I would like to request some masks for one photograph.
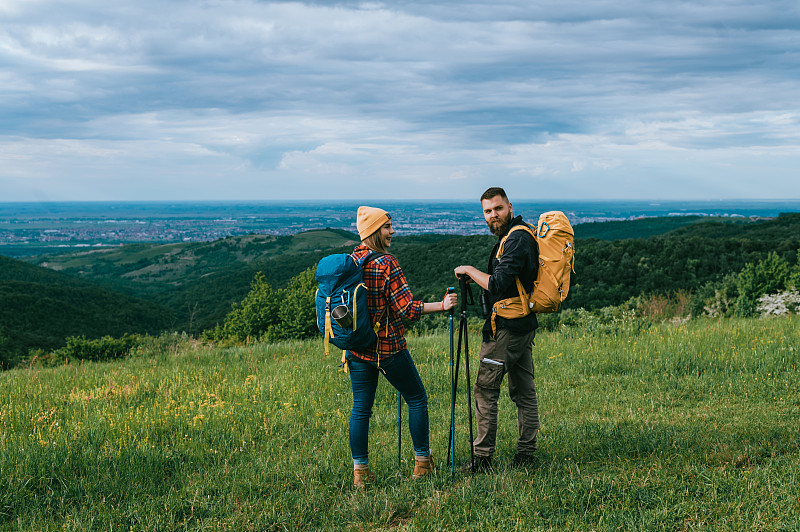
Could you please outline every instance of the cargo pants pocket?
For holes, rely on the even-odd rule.
[[[497,330],[496,338],[482,341],[479,360],[480,364],[476,381],[476,385],[485,389],[492,390],[499,390],[503,379],[508,370],[508,363],[507,365],[509,342],[512,338],[505,329]]]
[[[500,389],[506,370],[504,362],[484,357],[481,357],[478,375],[476,381],[476,385],[482,388],[495,390]]]

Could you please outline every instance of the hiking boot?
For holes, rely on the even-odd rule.
[[[431,454],[427,457],[421,457],[415,456],[415,465],[414,470],[412,475],[412,479],[416,480],[422,477],[431,473],[434,468],[434,462]]]
[[[375,480],[375,476],[373,474],[370,470],[368,465],[356,465],[354,468],[354,486],[357,488],[364,488],[367,482]]]
[[[461,467],[461,473],[486,473],[492,471],[492,456],[483,456],[475,455],[473,460],[468,461],[465,465]]]
[[[517,453],[514,457],[510,465],[515,468],[532,469],[536,467],[538,463],[538,460],[535,454]]]

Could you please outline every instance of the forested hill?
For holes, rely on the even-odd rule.
[[[48,347],[59,345],[70,335],[96,336],[163,330],[187,331],[194,335],[221,322],[234,303],[244,300],[258,271],[275,290],[286,287],[290,280],[331,253],[350,252],[359,239],[350,232],[329,229],[288,236],[252,235],[223,239],[212,242],[162,245],[140,244],[31,259],[60,273],[0,256],[0,350],[25,346]],[[787,214],[771,220],[678,218],[636,220],[628,222],[576,226],[576,260],[571,291],[564,308],[592,308],[621,304],[638,294],[715,291],[713,284],[774,252],[790,264],[796,264],[800,247],[800,214]],[[427,235],[396,237],[390,251],[399,259],[415,297],[426,300],[439,300],[447,287],[456,284],[452,268],[465,263],[484,269],[496,238],[488,233],[479,236]]]
[[[758,262],[774,251],[791,263],[795,263],[800,245],[800,214],[787,214],[775,219],[758,221],[731,219],[717,219],[710,222],[697,218],[684,227],[646,238],[628,238],[612,240],[576,237],[576,259],[571,291],[564,308],[595,308],[620,304],[632,297],[644,293],[667,293],[681,290],[692,291],[732,273],[737,273],[748,263]],[[398,258],[416,295],[435,298],[453,281],[452,270],[454,265],[470,264],[484,270],[495,238],[488,236],[461,237],[427,246],[398,244],[391,250]],[[641,226],[638,221],[615,222],[611,232],[622,232],[621,224],[630,224],[629,234],[639,234]],[[577,225],[576,234],[583,234],[583,225]],[[671,219],[659,224],[664,228]]]
[[[695,223],[671,231],[666,235],[673,238],[702,237],[721,239],[730,238],[744,240],[769,240],[776,242],[796,238],[800,229],[800,213],[783,213],[776,218],[756,221],[739,218],[717,219],[702,219]]]
[[[72,253],[30,258],[32,262],[45,267],[88,279],[105,282],[117,289],[136,294],[142,294],[162,292],[166,287],[179,287],[196,280],[278,256],[302,255],[345,246],[354,246],[358,240],[357,236],[342,230],[330,229],[322,231],[310,231],[294,235],[280,236],[254,234],[205,242],[158,244],[131,244],[118,247],[76,251]]]
[[[575,225],[577,247],[575,276],[567,306],[592,308],[619,303],[643,292],[689,290],[739,270],[747,263],[761,259],[770,251],[779,251],[788,258],[795,252],[800,234],[800,214],[787,214],[771,220],[753,220],[746,218],[669,217]],[[328,229],[287,236],[253,235],[223,239],[212,242],[159,245],[136,244],[102,251],[82,251],[71,254],[38,259],[37,263],[95,281],[137,297],[144,297],[168,307],[180,317],[180,328],[195,333],[220,321],[235,302],[243,299],[256,272],[262,271],[272,287],[283,288],[290,279],[330,253],[349,252],[359,239],[356,235],[345,231]],[[438,297],[443,290],[454,283],[452,268],[460,264],[472,264],[484,270],[495,237],[487,233],[476,236],[427,235],[396,237],[391,250],[400,260],[415,295],[428,299]]]
[[[576,239],[593,238],[607,240],[612,240],[638,238],[647,238],[669,233],[678,234],[678,230],[684,228],[691,232],[694,224],[708,224],[722,228],[723,231],[729,227],[734,234],[744,225],[757,225],[760,221],[749,218],[741,217],[711,217],[699,216],[690,216],[650,217],[631,220],[584,223],[574,227]]]
[[[193,333],[213,326],[224,318],[232,304],[244,298],[256,273],[261,271],[272,286],[283,287],[297,274],[313,266],[323,257],[331,253],[350,252],[359,241],[357,235],[338,229],[325,229],[283,236],[253,234],[207,242],[164,244],[135,244],[98,250],[83,250],[72,253],[33,258],[36,264],[99,283],[109,288],[138,297],[146,298],[170,308],[181,318],[177,328]],[[416,248],[459,237],[436,235],[419,235],[400,238],[400,248],[407,246]]]
[[[256,273],[263,270],[272,286],[283,286],[301,271],[313,266],[324,256],[332,252],[352,250],[358,240],[357,235],[341,230],[329,229],[282,236],[253,234],[207,242],[160,244],[135,244],[97,250],[82,250],[67,254],[31,258],[36,264],[97,283],[113,290],[149,300],[168,308],[181,319],[174,325],[179,330],[196,333],[221,321],[234,303],[244,298]]]
[[[50,348],[62,345],[66,337],[84,335],[91,338],[106,335],[122,335],[126,333],[147,332],[155,333],[173,327],[176,321],[174,313],[162,305],[116,292],[84,280],[12,259],[0,256],[0,366],[10,353],[26,353],[29,348]]]
[[[797,263],[800,246],[800,213],[792,213],[754,223],[734,223],[718,221],[701,221],[652,238],[608,241],[589,239],[576,241],[576,273],[573,278],[573,288],[567,301],[567,308],[594,308],[620,304],[632,297],[645,293],[668,293],[680,290],[697,291],[729,274],[737,273],[749,263],[757,263],[773,252],[792,265]]]

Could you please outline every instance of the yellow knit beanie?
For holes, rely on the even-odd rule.
[[[359,236],[362,241],[375,232],[391,218],[387,212],[381,209],[365,206],[359,206],[357,213],[357,228]]]

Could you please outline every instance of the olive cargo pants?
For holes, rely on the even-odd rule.
[[[473,445],[475,455],[486,457],[493,455],[496,445],[498,402],[503,377],[508,374],[509,397],[517,405],[519,438],[517,444],[517,452],[523,454],[531,454],[537,450],[536,440],[539,427],[538,402],[534,382],[534,369],[532,359],[532,348],[535,331],[521,335],[511,333],[504,329],[498,329],[495,339],[482,342],[479,358],[480,363],[474,391],[476,409],[477,435]]]

